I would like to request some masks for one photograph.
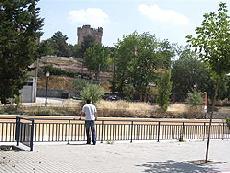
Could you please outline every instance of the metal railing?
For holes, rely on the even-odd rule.
[[[25,145],[30,148],[30,151],[33,151],[34,132],[34,119],[19,117],[17,115],[16,120],[16,124],[15,135],[15,139],[17,143],[17,147],[19,144],[19,142]]]
[[[1,117],[0,120],[0,142],[15,142],[15,132],[16,126],[15,117]]]
[[[135,140],[154,140],[158,141],[163,140],[171,140],[175,139],[179,140],[194,139],[201,139],[203,140],[207,138],[208,128],[208,121],[196,121],[192,122],[188,121],[158,121],[150,120],[152,121],[138,120],[108,120],[100,119],[95,123],[96,131],[97,141],[117,141],[126,140],[131,142]],[[84,120],[76,120],[65,118],[31,118],[26,120],[25,121],[26,117],[22,122],[21,132],[20,132],[22,140],[25,144],[32,141],[37,142],[60,142],[67,141],[65,142],[76,141],[85,141],[86,137],[84,125]],[[11,118],[9,119],[0,119],[0,142],[13,142],[16,129],[15,119]],[[230,131],[225,122],[213,122],[211,128],[211,139],[230,139]],[[29,139],[28,137],[32,132],[33,137]],[[34,122],[34,129],[30,129],[33,125]],[[23,130],[28,129],[29,131]]]

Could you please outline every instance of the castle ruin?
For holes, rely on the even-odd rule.
[[[83,25],[82,27],[78,27],[77,29],[78,41],[78,45],[81,45],[82,41],[83,43],[84,37],[91,35],[89,36],[92,36],[95,40],[95,42],[101,44],[102,41],[103,29],[102,27],[98,27],[98,29],[91,28],[91,25]]]

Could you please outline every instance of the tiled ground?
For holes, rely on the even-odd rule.
[[[190,162],[191,161],[204,159],[206,146],[206,142],[200,141],[175,142],[169,141],[159,142],[142,142],[140,141],[132,143],[124,142],[116,142],[112,144],[102,143],[104,144],[99,143],[95,146],[91,145],[85,145],[81,143],[67,145],[65,144],[53,144],[47,143],[39,144],[35,144],[33,152],[25,151],[0,151],[0,173],[137,173],[142,172],[155,173],[179,173],[207,173],[230,172],[230,140],[211,140],[209,157],[212,162],[206,165],[197,165]]]

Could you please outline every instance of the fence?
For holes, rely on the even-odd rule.
[[[31,151],[33,151],[33,143],[34,127],[34,119],[25,118],[21,117],[16,117],[16,124],[15,135],[15,139],[17,143],[17,147],[19,145],[19,141],[20,142],[30,148]]]
[[[21,143],[31,148],[30,149],[32,152],[33,150],[33,144],[34,126],[34,119],[25,118],[21,117],[1,117],[0,120],[0,142],[17,142],[17,144],[18,146],[20,142]]]
[[[97,140],[102,142],[105,141],[128,140],[131,142],[135,140],[158,140],[156,141],[164,140],[179,139],[177,140],[190,139],[206,139],[208,131],[208,122],[186,122],[164,121],[151,121],[111,120],[100,120],[96,122],[96,132]],[[65,119],[52,119],[52,122],[48,122],[44,119],[37,119],[35,125],[35,135],[34,141],[36,142],[75,141],[86,141],[86,136],[84,128],[84,121],[80,121]],[[226,124],[221,122],[213,122],[211,128],[211,139],[230,139],[230,131]]]
[[[104,141],[108,141],[127,140],[131,142],[135,140],[154,140],[158,141],[163,140],[171,140],[175,139],[179,140],[194,139],[201,139],[203,140],[207,138],[208,128],[208,121],[193,121],[195,122],[187,121],[159,121],[129,120],[107,120],[104,119],[96,121],[96,130],[97,140],[102,142]],[[15,118],[0,118],[0,142],[14,142],[15,130],[16,132],[16,139],[18,139],[17,134],[20,130],[20,138],[19,142],[31,147],[31,142],[60,142],[67,141],[65,142],[76,141],[85,141],[86,137],[83,120],[79,120],[56,118],[21,118],[20,124],[20,128],[16,125]],[[230,139],[230,131],[226,123],[220,121],[218,122],[213,122],[211,126],[211,139]]]

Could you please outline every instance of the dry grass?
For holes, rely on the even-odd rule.
[[[199,118],[203,114],[199,111],[195,110],[187,105],[183,104],[174,104],[169,106],[168,110],[164,113],[160,111],[159,106],[146,103],[138,102],[116,101],[110,102],[112,101],[106,101],[102,100],[96,104],[97,110],[98,111],[97,115],[101,117],[143,117],[168,118]],[[41,114],[58,115],[75,115],[80,113],[83,103],[80,101],[70,99],[66,100],[59,104],[54,103],[52,104],[48,104],[46,108],[42,105],[36,104],[32,106],[25,106],[23,111],[32,114],[36,114],[43,115]]]
[[[151,110],[153,111],[157,109],[157,107],[146,103],[138,102],[129,102],[121,100],[122,101],[116,101],[110,102],[112,101],[106,101],[102,100],[97,104],[98,108],[103,109],[125,109],[130,111],[143,110]]]
[[[23,112],[24,112],[29,115],[43,115],[60,116],[71,116],[76,115],[76,113],[80,112],[80,107],[68,107],[54,106],[56,107],[50,106],[45,107],[43,106],[35,106],[31,107],[23,107]]]
[[[49,77],[48,88],[51,89],[57,89],[68,90],[72,91],[74,90],[73,83],[74,79],[72,78],[60,76],[51,76]],[[46,84],[46,79],[45,77],[42,77],[38,78],[37,84],[38,88],[45,88]]]
[[[72,65],[74,62],[75,64],[80,63],[76,60],[71,58],[61,57],[57,57],[50,56],[46,57],[42,57],[40,60],[41,63],[47,63],[56,65],[61,66],[65,66]]]
[[[149,117],[159,108],[156,106],[145,103],[138,103],[123,101],[116,101],[110,102],[112,101],[107,101],[101,100],[97,105],[98,110],[98,114],[103,116],[107,116],[132,117]]]
[[[124,117],[152,117],[161,118],[165,117],[170,118],[174,117],[177,118],[183,118],[181,117],[188,118],[198,118],[201,116],[203,116],[201,107],[195,109],[185,104],[173,104],[168,107],[167,112],[162,112],[160,111],[160,107],[157,105],[152,105],[147,103],[139,102],[116,101],[115,102],[105,101],[104,101],[103,100],[97,104],[98,112],[99,115],[104,116],[110,116],[117,117],[115,116]]]

